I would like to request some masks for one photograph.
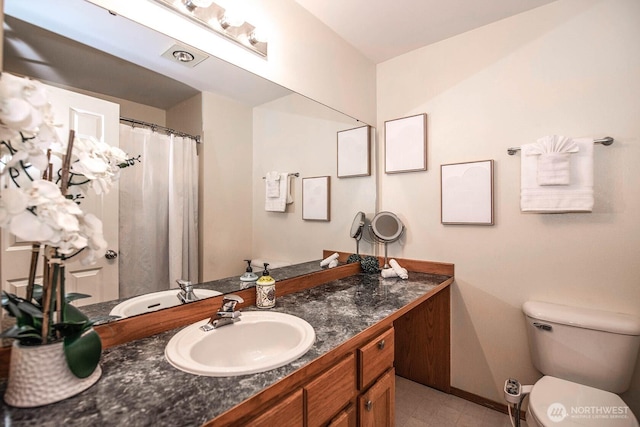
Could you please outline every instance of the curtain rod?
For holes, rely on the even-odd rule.
[[[134,128],[136,124],[137,125],[151,128],[152,131],[156,131],[159,130],[164,132],[182,137],[190,138],[195,140],[198,144],[202,143],[201,136],[195,136],[169,128],[155,124],[142,121],[135,119],[123,117],[120,117],[120,121],[130,123]]]

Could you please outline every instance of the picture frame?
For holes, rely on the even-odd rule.
[[[395,173],[421,171],[427,170],[427,116],[425,113],[408,117],[385,121],[385,172],[389,174]]]
[[[370,148],[371,146],[371,128],[368,124],[360,127],[337,132],[337,177],[341,178],[365,176],[371,176]]]
[[[330,193],[331,189],[330,182],[330,176],[321,176],[317,177],[302,178],[302,219],[313,221],[330,221]]]
[[[494,160],[476,161],[441,165],[441,220],[442,224],[494,225],[493,177],[494,173]]]

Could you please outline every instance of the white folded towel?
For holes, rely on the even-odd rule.
[[[279,192],[277,197],[269,197],[268,183],[266,184],[265,199],[265,211],[281,212],[285,212],[286,206],[288,204],[293,203],[293,199],[290,193],[290,180],[289,173],[279,173]]]
[[[408,279],[408,272],[405,268],[401,267],[395,259],[391,259],[390,261],[389,259],[389,264],[396,274],[396,275],[402,279]]]
[[[594,204],[593,187],[593,147],[594,143],[592,138],[576,138],[572,140],[578,147],[578,151],[572,154],[570,165],[570,185],[543,186],[538,184],[538,160],[535,152],[539,150],[538,144],[526,144],[521,147],[521,212],[551,213],[572,212],[591,212]],[[535,155],[529,155],[532,150]]]
[[[279,197],[280,193],[280,183],[279,181],[281,177],[279,173],[275,171],[267,173],[265,177],[266,183],[266,197],[271,198],[275,198]]]
[[[338,259],[339,255],[338,253],[333,253],[333,254],[324,259],[320,262],[320,266],[323,267],[327,266],[333,261]]]
[[[567,137],[555,135],[551,135],[538,139],[537,143],[531,145],[526,154],[522,155],[537,156],[537,184],[541,186],[554,185],[569,185],[571,181],[570,171],[571,155],[579,151],[578,144],[572,139]]]
[[[384,278],[392,278],[399,277],[393,268],[388,268],[386,269],[382,269],[381,272],[381,276]]]

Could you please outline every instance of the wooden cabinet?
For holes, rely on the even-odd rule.
[[[449,386],[449,288],[442,289],[401,316],[375,325],[279,382],[266,388],[259,394],[205,424],[207,426],[238,426],[317,427],[321,426],[340,427],[393,427],[395,420],[395,373],[448,392]],[[283,401],[281,396],[288,396]]]
[[[389,368],[393,366],[394,356],[394,328],[390,329],[382,333],[368,343],[357,350],[359,367],[359,389],[362,390],[366,388]]]
[[[253,419],[249,424],[253,427],[270,427],[274,426],[283,427],[303,427],[304,408],[303,397],[303,390],[297,390],[282,401],[274,405],[259,416]]]
[[[325,425],[346,427],[365,426],[389,426],[393,425],[395,381],[393,366],[394,354],[394,329],[389,328],[358,347],[345,358],[303,387],[305,396],[308,427],[315,427]],[[357,402],[357,412],[355,407],[349,402]],[[358,380],[358,390],[356,390],[356,371]]]
[[[357,418],[356,407],[352,404],[347,407],[346,409],[341,412],[329,423],[328,427],[357,427]]]
[[[353,354],[349,354],[346,358],[336,364],[331,368],[303,387],[307,406],[307,427],[314,427],[324,425],[332,419],[340,410],[346,406],[355,395],[356,387],[355,359]]]
[[[395,370],[391,368],[363,394],[358,397],[358,407],[360,418],[359,427],[390,427],[394,425],[395,419]]]

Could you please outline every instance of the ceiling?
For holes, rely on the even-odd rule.
[[[556,0],[395,0],[391,1],[351,0],[294,0],[376,64],[416,49],[555,1]]]
[[[105,10],[85,0],[4,0],[5,19],[4,32],[4,69],[13,73],[27,75],[43,81],[116,97],[163,109],[167,109],[201,92],[212,92],[250,106],[259,105],[291,93],[288,89],[215,57],[209,56],[190,47],[183,48],[204,57],[203,61],[185,73],[185,64],[160,56],[177,43],[172,38]]]
[[[201,91],[213,92],[252,106],[261,104],[290,93],[286,89],[214,57],[209,57],[186,74],[183,65],[159,56],[175,43],[172,39],[118,16],[110,15],[107,11],[83,0],[4,0],[6,18],[4,45],[5,70],[34,77],[41,80],[122,98],[163,109],[169,108]],[[295,0],[373,62],[378,63],[418,48],[548,3],[555,0],[411,0],[377,1],[374,8],[370,0]]]

